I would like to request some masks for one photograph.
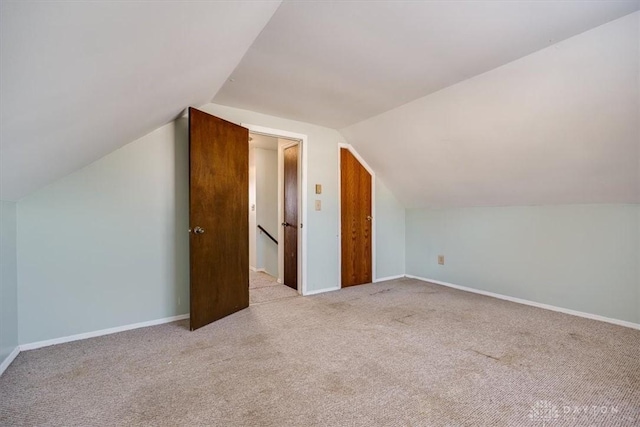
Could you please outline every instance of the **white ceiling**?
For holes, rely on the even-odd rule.
[[[483,74],[341,130],[342,134],[370,164],[405,207],[450,207],[609,203],[640,203],[640,12],[636,12]]]
[[[213,99],[215,103],[242,108],[340,129],[391,109],[524,56],[577,34],[637,10],[640,2],[636,1],[513,1],[310,2],[285,1],[253,44],[232,75]]]
[[[244,2],[142,1],[120,2],[15,2],[3,0],[0,8],[1,45],[1,94],[0,197],[4,200],[16,200],[34,190],[78,169],[170,121],[188,106],[205,104],[215,95],[279,5],[279,1]]]
[[[552,65],[565,59],[570,69],[586,60],[583,54],[554,57],[539,64],[528,59],[558,48],[558,42],[639,9],[640,1],[528,1],[347,2],[272,2],[141,1],[121,2],[1,2],[0,21],[1,40],[0,199],[14,201],[173,120],[186,106],[203,104],[209,101],[341,129],[406,206],[432,206],[629,201],[639,179],[637,117],[629,119],[629,112],[638,111],[637,54],[605,46],[600,57],[612,55],[608,63],[587,55],[586,66],[595,69],[588,87],[578,69],[575,82],[537,80]],[[542,101],[518,110],[520,89],[529,88]],[[565,95],[547,103],[535,84]],[[515,74],[502,75],[501,68],[516,67]],[[529,117],[540,118],[538,128],[527,121]],[[623,74],[636,64],[636,76]],[[612,112],[594,116],[592,108]],[[600,38],[591,44],[602,49]]]

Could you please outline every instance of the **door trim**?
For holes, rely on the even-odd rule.
[[[283,160],[283,150],[288,146],[299,144],[300,148],[299,165],[299,213],[298,211],[299,222],[304,225],[298,235],[298,293],[302,295],[308,295],[307,288],[307,232],[308,228],[307,215],[307,171],[308,157],[307,153],[308,139],[307,135],[256,125],[241,122],[241,126],[247,128],[250,132],[278,138],[283,138],[292,140],[292,144],[286,144],[282,147],[278,146],[278,198],[279,196],[278,219],[279,223],[283,222],[283,217],[284,213],[281,206],[282,188]],[[278,261],[279,275],[278,282],[282,284],[284,258],[283,245],[278,245]],[[279,227],[278,240],[283,242],[282,227]]]
[[[341,163],[340,148],[348,149],[350,152],[367,171],[371,176],[371,200],[372,224],[371,228],[372,232],[371,253],[372,283],[375,283],[377,279],[376,272],[376,223],[377,219],[376,214],[376,200],[375,196],[376,176],[374,171],[368,164],[359,154],[351,144],[345,143],[338,143],[338,169],[337,173],[338,177],[338,261],[338,271],[337,282],[340,288],[342,288],[342,229],[341,206],[341,199],[340,195],[341,187]]]

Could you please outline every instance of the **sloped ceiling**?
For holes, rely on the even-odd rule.
[[[436,1],[426,2],[350,2],[320,3],[284,2],[217,95],[214,102],[338,128],[406,207],[448,207],[591,203],[640,203],[638,91],[638,1]]]
[[[637,20],[622,32],[592,39],[589,49],[580,44],[570,49],[559,42],[638,10],[640,1],[511,1],[349,2],[197,2],[193,1],[149,2],[2,2],[0,12],[1,85],[0,198],[14,201],[172,120],[187,106],[204,104],[209,101],[336,128],[356,147],[406,206],[454,206],[623,201],[637,201],[638,160]]]
[[[238,2],[151,1],[111,2],[15,2],[2,0],[0,13],[1,39],[1,72],[0,197],[4,200],[17,200],[32,191],[80,168],[127,143],[172,120],[187,106],[205,104],[214,96],[278,7],[280,1]]]
[[[640,12],[636,12],[523,58],[341,130],[342,135],[353,144],[406,207],[452,207],[604,203],[640,203]]]
[[[371,117],[549,46],[567,38],[637,10],[639,1],[541,1],[537,0],[491,1],[445,1],[312,2],[285,1],[256,40],[232,75],[233,81],[228,81],[213,99],[216,103],[313,123],[339,129]]]

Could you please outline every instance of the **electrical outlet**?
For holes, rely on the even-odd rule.
[[[445,264],[444,255],[438,255],[438,263],[439,265],[443,265]]]
[[[315,200],[315,209],[316,211],[320,211],[321,209],[321,200]]]

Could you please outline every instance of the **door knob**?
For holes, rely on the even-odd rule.
[[[197,226],[193,229],[193,233],[196,234],[202,234],[206,231],[204,229],[198,226]]]
[[[366,219],[369,221],[373,220],[372,219],[372,216],[368,215]]]
[[[290,225],[290,224],[286,222],[282,222],[281,226],[282,225],[284,227],[286,227]]]

